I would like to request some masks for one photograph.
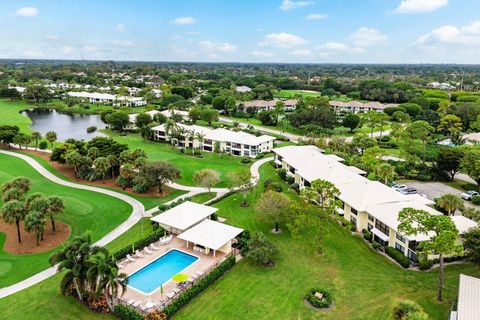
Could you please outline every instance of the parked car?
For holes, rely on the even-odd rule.
[[[400,190],[397,190],[401,193],[405,195],[416,194],[417,194],[417,189],[409,187],[405,188]]]
[[[475,196],[480,196],[480,193],[476,191],[471,190],[466,192],[465,192],[461,194],[461,198],[468,201],[473,200],[471,199]]]
[[[395,183],[391,185],[391,188],[397,191],[404,190],[402,189],[407,189],[408,187],[406,186],[408,185]]]

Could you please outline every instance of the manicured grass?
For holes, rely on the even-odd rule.
[[[432,319],[446,319],[452,300],[456,297],[459,272],[479,277],[480,271],[471,265],[453,265],[446,268],[446,278],[445,301],[441,303],[436,302],[437,271],[426,272],[406,271],[383,256],[375,252],[359,236],[352,236],[335,222],[331,220],[324,221],[327,232],[324,236],[325,241],[323,257],[315,254],[310,247],[306,238],[292,239],[287,230],[276,236],[270,232],[273,226],[271,222],[266,222],[254,211],[254,203],[262,188],[261,184],[249,197],[250,207],[240,208],[241,196],[235,194],[214,205],[220,209],[218,215],[227,218],[228,223],[242,227],[252,231],[263,231],[281,251],[274,268],[266,268],[253,265],[244,259],[227,274],[177,314],[176,319],[392,319],[392,309],[396,302],[403,299],[411,299],[417,302],[428,312]],[[335,305],[330,311],[316,311],[304,306],[303,297],[309,289],[316,286],[323,287],[331,291],[335,299]],[[261,167],[262,180],[268,178],[278,180],[271,166],[267,164]]]
[[[41,192],[49,196],[54,195],[60,196],[65,201],[65,212],[56,218],[66,223],[72,228],[72,237],[89,231],[94,241],[99,239],[124,221],[130,214],[132,209],[129,204],[115,198],[89,191],[65,187],[54,183],[46,179],[23,160],[6,155],[0,154],[0,185],[18,176],[28,177],[32,183],[31,193],[36,192]],[[48,267],[48,258],[55,250],[39,254],[17,255],[7,253],[0,249],[1,272],[0,281],[0,288],[12,284],[28,277]],[[0,248],[3,248],[3,239],[0,239]]]
[[[0,125],[15,125],[19,127],[22,132],[26,133],[30,133],[33,131],[28,127],[31,123],[31,119],[25,116],[20,113],[23,110],[33,107],[22,101],[13,101],[2,99],[0,99]]]
[[[241,170],[247,170],[251,164],[241,164],[241,157],[237,157],[205,152],[203,154],[203,158],[194,157],[183,153],[179,150],[166,143],[151,141],[146,141],[137,134],[128,134],[124,136],[114,132],[109,131],[105,131],[118,142],[126,144],[133,150],[138,148],[143,150],[147,153],[149,161],[155,161],[160,160],[169,162],[177,166],[181,172],[181,178],[177,180],[178,183],[186,185],[194,185],[193,176],[195,172],[206,168],[216,170],[220,175],[221,181],[217,187],[225,187],[227,184],[227,176],[229,172],[233,172]]]
[[[215,197],[215,193],[211,193],[205,192],[207,193],[203,193],[193,196],[190,201],[202,204],[214,198]]]
[[[314,97],[321,96],[321,92],[316,92],[305,90],[281,90],[274,93],[274,96],[280,98],[294,98],[298,96],[305,97]]]
[[[150,218],[143,218],[139,221],[127,231],[117,238],[105,246],[111,251],[109,252],[113,253],[147,236],[153,232],[153,227]]]
[[[66,112],[80,114],[98,114],[102,111],[107,110],[111,110],[115,109],[111,106],[99,104],[86,104],[78,105],[78,104],[68,107],[63,100],[54,99],[42,106],[57,110],[61,112]],[[126,107],[114,108],[118,111],[123,111],[129,113],[139,113],[147,111],[154,109],[154,105],[146,105],[148,106],[134,107]]]

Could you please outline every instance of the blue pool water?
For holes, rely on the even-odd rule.
[[[147,294],[153,292],[163,284],[171,279],[174,275],[179,273],[199,259],[199,258],[183,252],[174,249],[165,254],[128,277],[128,285]]]

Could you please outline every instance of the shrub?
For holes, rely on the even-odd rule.
[[[366,229],[363,229],[362,231],[364,239],[370,242],[372,241],[373,237],[372,233]]]
[[[431,269],[434,263],[434,261],[432,260],[423,259],[418,262],[418,268],[421,270],[427,270]]]
[[[471,200],[473,204],[478,205],[480,205],[480,196],[474,195],[476,196],[473,196]]]
[[[39,142],[39,148],[40,150],[44,150],[48,148],[48,144],[47,141],[42,140],[42,141]]]
[[[399,320],[401,320],[408,319],[408,315],[419,312],[423,312],[422,308],[416,303],[412,301],[408,300],[403,300],[405,301],[401,301],[394,307],[393,311],[394,315],[394,319]]]
[[[129,254],[133,254],[135,250],[140,249],[156,241],[160,238],[165,235],[165,231],[161,228],[158,229],[158,230],[143,238],[133,243],[133,245],[131,244],[119,250],[113,254],[116,260],[120,260],[124,258]]]
[[[207,288],[228,271],[234,265],[236,261],[235,257],[230,256],[217,267],[204,277],[202,278],[190,288],[184,292],[164,309],[164,313],[165,313],[168,320],[170,318],[183,307],[189,303],[193,299],[200,294]]]
[[[86,129],[87,133],[92,133],[96,131],[97,129],[97,127],[95,126],[91,126]]]
[[[294,177],[290,176],[287,176],[286,181],[288,184],[293,184],[295,182]]]
[[[252,162],[253,161],[249,158],[245,157],[243,159],[242,157],[241,163],[247,164]]]
[[[280,183],[274,181],[270,181],[270,183],[269,183],[265,186],[265,190],[272,190],[278,192],[282,192],[283,189]]]
[[[240,236],[239,236],[237,244],[238,244],[237,247],[242,255],[243,256],[245,256],[248,250],[248,241],[250,240],[251,236],[249,230],[244,230]]]
[[[256,155],[255,159],[259,159],[264,158],[265,154],[264,153],[260,153]]]
[[[281,179],[286,180],[287,173],[285,169],[281,168],[276,170],[278,171],[277,172]]]
[[[142,320],[144,319],[143,315],[142,315],[135,310],[129,307],[122,304],[116,304],[114,308],[114,312],[120,319],[125,320]]]
[[[133,191],[137,193],[144,193],[149,191],[150,189],[147,183],[138,183],[133,186]]]
[[[320,288],[313,288],[306,294],[305,298],[311,305],[317,308],[326,308],[330,307],[333,302],[333,298],[332,294],[328,291],[324,289]],[[321,298],[320,298],[314,295],[319,292],[322,296]]]
[[[298,183],[293,183],[288,186],[293,190],[298,193],[300,192],[300,188]]]
[[[408,258],[400,251],[393,247],[389,247],[391,246],[385,248],[385,252],[392,258],[399,263],[402,267],[407,268],[409,268],[410,264],[410,262]]]
[[[158,206],[158,211],[154,213],[153,212],[153,216],[157,215],[175,207],[180,204],[186,201],[190,201],[192,199],[189,197],[185,197],[187,198],[181,198],[173,202],[171,202],[168,204],[162,204]]]
[[[163,320],[167,319],[166,315],[164,312],[157,310],[150,312],[145,316],[145,320]]]
[[[375,241],[373,241],[372,245],[372,249],[373,248],[376,250],[380,250],[382,247],[383,246],[379,243]]]

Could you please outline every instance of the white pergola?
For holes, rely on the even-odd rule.
[[[219,209],[216,208],[196,203],[190,201],[186,201],[181,204],[158,215],[150,219],[153,221],[159,223],[160,226],[171,233],[179,234],[207,219],[211,215]]]
[[[243,229],[235,227],[222,223],[210,220],[204,220],[204,221],[182,233],[177,238],[187,241],[187,248],[190,242],[196,245],[200,245],[208,249],[206,253],[210,250],[213,250],[213,255],[214,257],[217,251],[228,253],[231,251],[231,243],[234,238],[243,232]]]

